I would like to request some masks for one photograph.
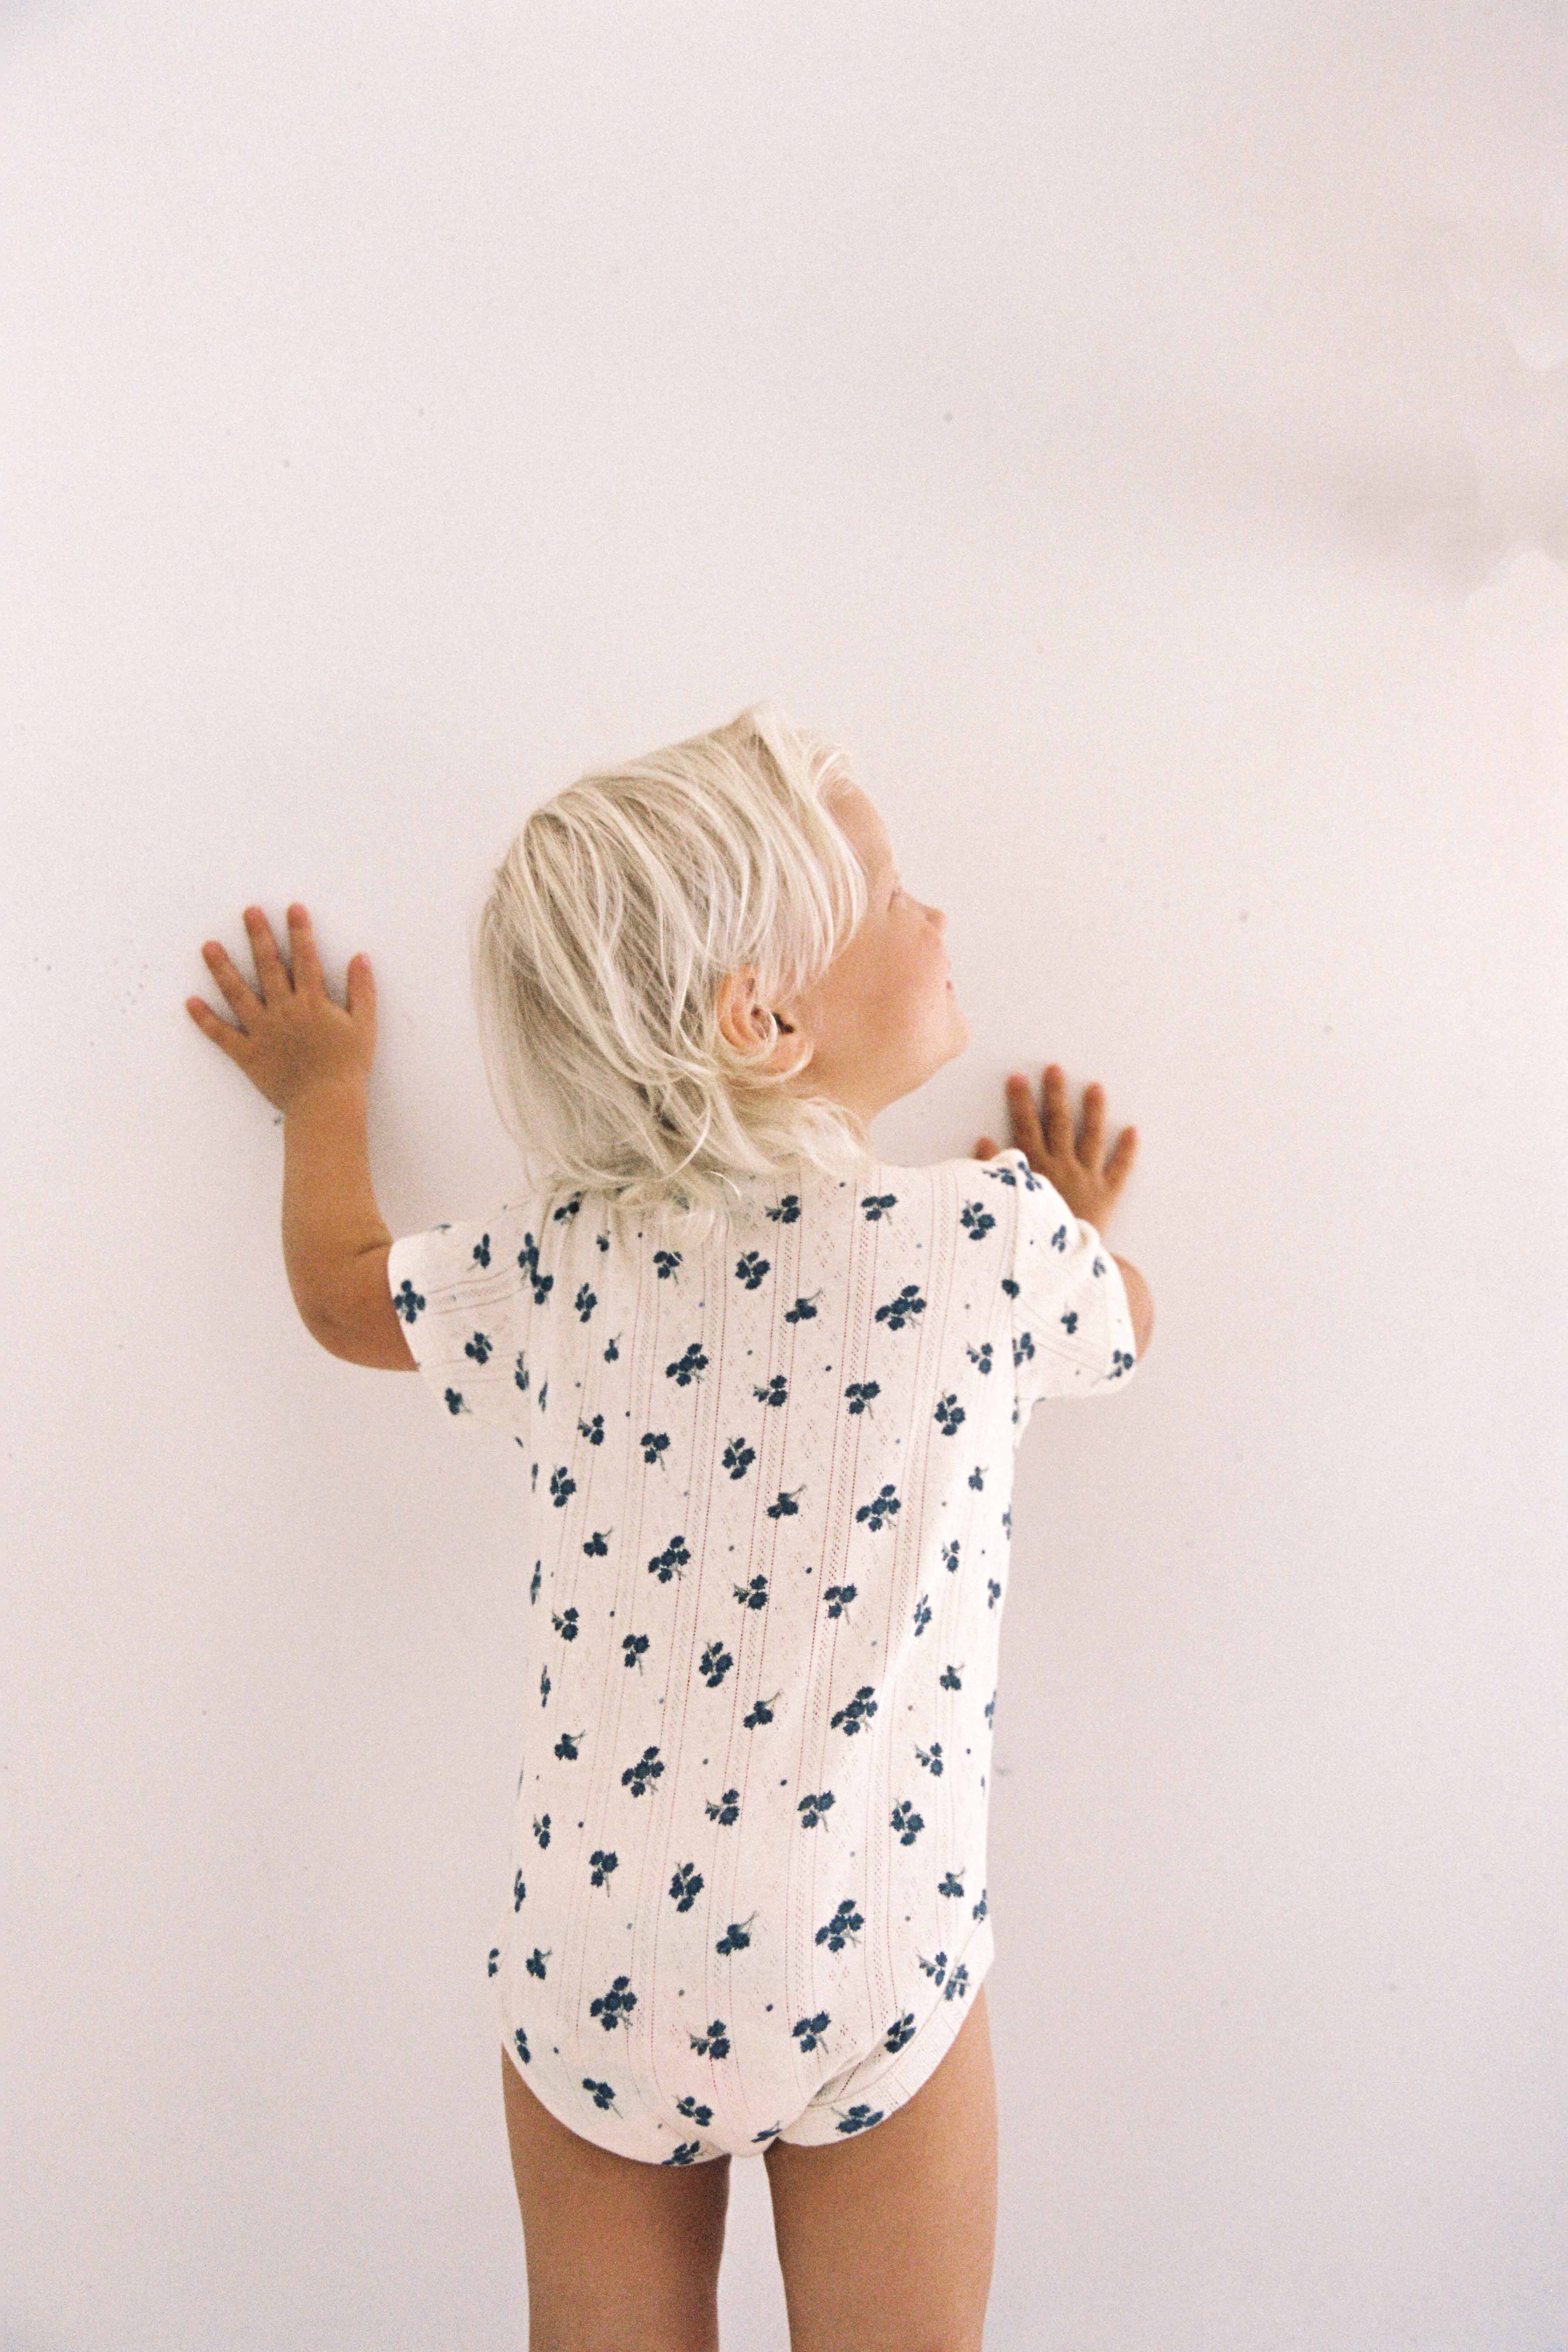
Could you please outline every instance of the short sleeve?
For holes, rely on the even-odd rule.
[[[1131,1310],[1121,1270],[1094,1226],[1074,1214],[1061,1192],[1030,1166],[1023,1151],[1014,1146],[985,1163],[1016,1189],[1016,1214],[1011,1267],[1002,1285],[1010,1297],[1017,1401],[1023,1415],[1040,1400],[1080,1398],[1127,1386],[1136,1366],[1136,1344]]]
[[[443,1225],[394,1241],[387,1262],[387,1285],[418,1370],[432,1384],[448,1414],[523,1433],[531,1386],[527,1353],[535,1307],[547,1297],[552,1277],[540,1275],[537,1236],[528,1226],[533,1213],[525,1204],[504,1204],[487,1220]]]

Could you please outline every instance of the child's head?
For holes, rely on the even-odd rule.
[[[795,729],[766,702],[722,727],[572,783],[531,813],[496,868],[473,948],[475,996],[491,1092],[508,1131],[550,1181],[605,1196],[639,1215],[695,1213],[691,1234],[740,1201],[742,1179],[777,1180],[796,1157],[848,1178],[872,1158],[866,1128],[876,1112],[927,1078],[967,1043],[967,1030],[947,980],[943,917],[897,888],[888,834],[838,748]]]

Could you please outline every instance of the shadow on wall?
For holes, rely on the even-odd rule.
[[[1167,418],[1178,464],[1225,504],[1258,505],[1323,529],[1378,561],[1410,570],[1460,593],[1479,588],[1500,562],[1522,550],[1536,550],[1568,567],[1568,273],[1539,240],[1517,229],[1430,221],[1409,232],[1406,267],[1384,284],[1387,307],[1379,323],[1359,311],[1346,328],[1345,382],[1358,376],[1365,358],[1370,389],[1384,391],[1376,420],[1324,404],[1306,436],[1198,405]],[[1400,379],[1419,391],[1413,414],[1401,421]]]

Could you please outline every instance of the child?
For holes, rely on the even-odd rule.
[[[531,814],[497,869],[478,931],[474,982],[491,1087],[505,1123],[539,1167],[492,1215],[391,1242],[384,1274],[407,1351],[453,1419],[505,1433],[529,1462],[529,1690],[504,1907],[488,1952],[528,2261],[531,2344],[711,2346],[730,2158],[766,2157],[795,2345],[895,2341],[902,2309],[921,2343],[980,2344],[994,2231],[994,2091],[980,1993],[994,1951],[985,1882],[988,1786],[1015,1450],[1034,1403],[1124,1389],[1149,1329],[1148,1291],[1100,1243],[1137,1140],[1130,1129],[1102,1168],[1100,1088],[1090,1087],[1076,1153],[1059,1071],[1047,1072],[1045,1135],[1022,1078],[1011,1082],[1016,1145],[922,1168],[877,1162],[868,1125],[968,1044],[944,950],[946,918],[904,888],[882,821],[837,752],[761,704],[716,730],[572,784]]]

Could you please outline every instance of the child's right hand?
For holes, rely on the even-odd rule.
[[[1076,1216],[1094,1226],[1102,1234],[1130,1172],[1138,1143],[1136,1128],[1123,1128],[1110,1160],[1104,1160],[1104,1089],[1097,1082],[1085,1087],[1081,1135],[1075,1150],[1064,1076],[1058,1065],[1047,1066],[1043,1081],[1044,1128],[1027,1083],[1020,1075],[1005,1081],[1015,1146],[1023,1150],[1032,1170],[1047,1178],[1062,1195]],[[988,1137],[981,1137],[973,1156],[981,1160],[994,1156],[998,1148]]]

